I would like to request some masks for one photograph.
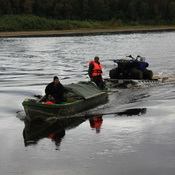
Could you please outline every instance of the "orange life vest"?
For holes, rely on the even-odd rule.
[[[52,139],[53,138],[55,134],[54,133],[49,135],[45,138]]]
[[[94,123],[93,124],[92,126],[91,124],[91,128],[100,128],[103,122],[103,119],[98,117],[94,117],[93,120]]]
[[[43,104],[55,104],[53,102],[49,101],[48,101]]]
[[[102,68],[101,64],[96,63],[95,61],[92,61],[88,64],[93,64],[94,66],[92,74],[92,76],[101,76],[102,74]]]

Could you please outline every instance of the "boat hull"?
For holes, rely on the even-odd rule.
[[[43,118],[54,117],[65,117],[70,116],[83,111],[90,109],[106,102],[108,98],[107,92],[102,92],[102,93],[98,95],[88,99],[84,99],[78,100],[74,102],[57,104],[49,105],[51,104],[46,104],[38,103],[37,100],[29,99],[25,99],[22,104],[24,107],[25,112],[27,117],[32,120],[40,118],[45,119]]]

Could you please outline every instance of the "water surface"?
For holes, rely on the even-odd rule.
[[[174,175],[175,154],[175,150],[174,146],[175,142],[175,129],[174,125],[175,121],[175,97],[174,82],[169,83],[157,86],[150,86],[126,89],[121,89],[109,95],[109,102],[87,112],[92,118],[83,118],[74,122],[67,126],[60,129],[61,126],[38,123],[34,125],[26,126],[23,121],[16,117],[18,110],[23,118],[23,108],[21,104],[24,99],[33,97],[33,95],[43,95],[45,86],[52,81],[52,77],[56,75],[60,78],[62,83],[66,84],[80,81],[89,80],[87,73],[88,64],[95,56],[99,56],[104,70],[104,77],[108,77],[109,70],[115,66],[112,59],[123,58],[130,54],[134,56],[140,55],[145,57],[150,64],[149,68],[157,75],[161,76],[174,77],[175,53],[174,46],[175,36],[175,32],[158,32],[152,33],[114,34],[108,35],[86,36],[53,37],[7,38],[0,38],[0,112],[0,136],[1,140],[0,151],[0,174],[27,175],[45,174],[48,175],[64,174],[73,175],[83,174],[104,175],[108,174],[115,175],[133,175],[137,174],[148,175]],[[27,134],[32,134],[34,129],[38,132],[34,143],[25,141],[23,135],[24,128],[28,128]],[[100,128],[95,129],[92,125],[92,121],[93,117],[101,117],[102,119]],[[40,131],[50,126],[50,132]]]

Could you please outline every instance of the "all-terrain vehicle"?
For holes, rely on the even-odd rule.
[[[113,68],[114,69],[110,70],[109,75],[111,79],[130,79],[143,80],[151,80],[153,77],[153,73],[152,71],[147,69],[147,68],[149,65],[146,61],[145,63],[145,58],[140,56],[139,55],[135,58],[130,55],[126,57],[128,57],[131,59],[127,60],[129,59],[122,59],[112,60],[119,65],[117,66],[119,67]]]

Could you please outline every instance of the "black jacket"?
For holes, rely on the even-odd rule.
[[[93,68],[94,70],[94,64],[90,64],[89,66],[88,73],[90,78],[92,78]]]
[[[64,88],[62,84],[60,83],[55,86],[53,82],[52,82],[48,84],[45,89],[46,96],[51,95],[52,96],[57,100],[62,100],[63,98],[64,92]]]

